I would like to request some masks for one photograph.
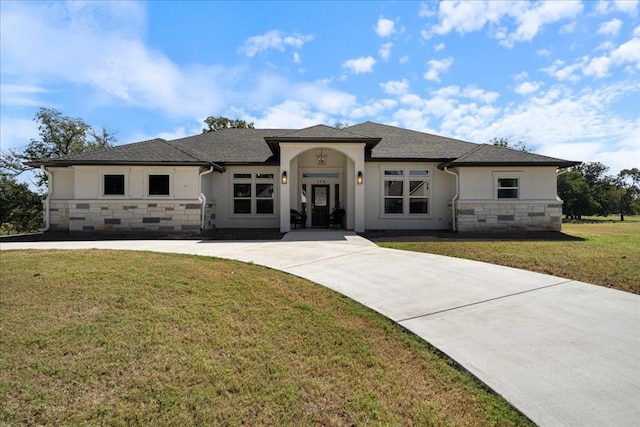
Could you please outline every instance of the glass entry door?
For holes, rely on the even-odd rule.
[[[314,227],[328,227],[329,223],[330,205],[329,201],[330,199],[330,185],[312,185],[311,224]]]

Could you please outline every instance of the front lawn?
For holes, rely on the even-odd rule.
[[[525,235],[519,240],[506,239],[501,241],[498,234],[496,239],[461,238],[451,239],[432,239],[428,241],[410,241],[406,238],[401,242],[378,242],[380,246],[470,259],[534,271],[582,281],[633,293],[640,294],[640,217],[627,217],[623,223],[613,217],[605,219],[595,217],[582,221],[563,224],[561,238],[557,240],[539,240],[537,233],[531,233],[529,241]],[[548,236],[556,233],[547,233],[543,236]]]
[[[467,373],[397,325],[354,302],[327,289],[298,278],[254,265],[194,256],[138,252],[93,250],[85,251],[3,251],[0,258],[0,425],[333,425],[459,425],[480,426],[530,425],[529,421]]]

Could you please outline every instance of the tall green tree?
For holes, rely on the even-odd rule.
[[[575,219],[579,219],[583,216],[595,214],[595,204],[586,178],[577,170],[570,170],[558,177],[557,189],[559,197],[564,201],[563,208],[563,213],[568,218]]]
[[[35,231],[42,225],[42,203],[38,194],[30,190],[27,184],[17,182],[14,177],[6,176],[0,176],[0,234],[14,234]]]
[[[24,163],[32,161],[76,154],[87,151],[102,149],[112,146],[116,141],[115,134],[104,128],[96,129],[85,123],[82,119],[65,116],[56,109],[43,107],[38,110],[33,119],[38,123],[39,138],[33,138],[23,151],[11,149],[1,154],[0,159],[1,174],[15,177],[33,168]],[[40,187],[46,183],[46,174],[36,171],[36,184]]]
[[[621,189],[619,196],[619,206],[620,220],[624,222],[624,214],[634,214],[633,208],[637,205],[637,201],[640,196],[640,171],[637,167],[630,169],[622,169],[616,178],[617,187]]]
[[[221,116],[217,117],[209,116],[203,121],[209,128],[203,129],[203,133],[217,131],[221,129],[231,128],[254,129],[254,122],[247,123],[246,121],[238,119],[230,119],[226,117]]]

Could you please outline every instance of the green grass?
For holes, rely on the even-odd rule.
[[[501,398],[401,327],[348,299],[305,280],[254,265],[193,256],[135,252],[90,250],[84,251],[3,251],[0,258],[0,425],[333,425],[531,425],[527,420]]]
[[[627,217],[623,223],[613,217],[605,219],[595,217],[579,222],[563,224],[562,233],[576,238],[553,241],[482,241],[473,239],[448,241],[406,242],[386,242],[378,244],[385,247],[437,254],[475,260],[529,270],[559,276],[625,291],[640,294],[640,217]]]

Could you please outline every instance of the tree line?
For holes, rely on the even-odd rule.
[[[87,151],[105,149],[113,146],[116,142],[115,133],[103,128],[94,128],[79,118],[71,118],[52,108],[40,108],[33,118],[38,124],[39,138],[33,138],[23,150],[10,149],[0,154],[0,234],[11,234],[34,231],[42,225],[42,195],[47,179],[46,174],[27,165],[31,161],[77,154]],[[607,175],[609,168],[598,162],[592,162],[573,167],[558,177],[558,195],[564,200],[563,213],[569,218],[579,218],[592,215],[607,216],[611,214],[619,214],[622,221],[625,215],[640,215],[640,172],[637,168],[621,170],[617,175]],[[202,133],[213,132],[228,128],[254,128],[254,124],[242,120],[211,116],[203,121],[207,126]],[[524,151],[531,151],[521,140],[514,144],[504,138],[494,138],[491,142],[497,146]],[[33,183],[39,191],[32,191],[28,185],[17,181],[18,176],[31,170],[34,177]]]
[[[624,221],[625,215],[640,215],[640,172],[639,168],[623,169],[616,175],[607,175],[609,168],[599,162],[587,162],[571,168],[558,177],[558,195],[564,201],[563,208],[563,213],[567,218],[580,219],[584,216],[607,216],[615,214],[620,216],[620,220]]]

